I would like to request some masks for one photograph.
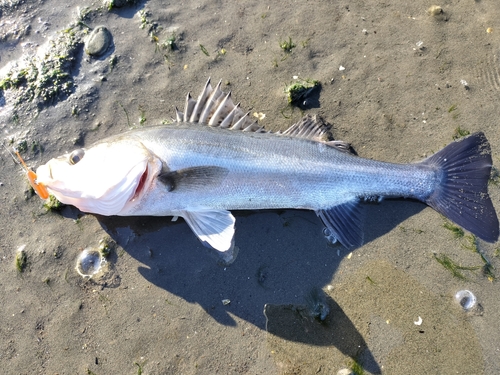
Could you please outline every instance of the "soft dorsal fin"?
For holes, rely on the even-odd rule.
[[[342,141],[333,140],[333,137],[330,131],[330,126],[326,125],[322,119],[316,115],[312,116],[306,114],[302,119],[280,134],[300,138],[307,139],[323,143],[340,151],[353,154],[355,153],[350,144]]]
[[[330,127],[325,124],[322,119],[315,115],[314,116],[306,115],[299,121],[282,133],[284,135],[292,136],[300,138],[309,139],[321,142],[327,142],[333,140],[332,135],[330,131]]]

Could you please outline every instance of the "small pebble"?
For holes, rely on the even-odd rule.
[[[427,11],[429,15],[434,16],[438,16],[444,13],[444,12],[441,6],[436,5],[432,5]]]
[[[460,79],[460,82],[464,87],[466,90],[469,90],[470,88],[467,82],[467,81],[462,79],[461,81]]]
[[[91,32],[86,40],[85,45],[85,52],[89,55],[98,57],[105,53],[109,47],[112,41],[112,36],[108,29],[104,26],[98,26]]]

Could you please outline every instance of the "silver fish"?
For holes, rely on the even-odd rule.
[[[234,245],[235,219],[229,210],[264,209],[313,209],[334,237],[348,249],[363,245],[363,233],[361,215],[362,201],[376,197],[406,197],[420,200],[459,225],[486,241],[495,242],[499,235],[499,222],[487,190],[492,164],[489,143],[482,132],[453,143],[419,163],[397,164],[365,159],[349,153],[349,144],[331,140],[327,126],[316,117],[307,116],[283,133],[267,133],[232,101],[231,94],[222,92],[219,84],[213,89],[209,79],[196,101],[188,94],[183,113],[176,109],[177,119],[175,124],[137,129],[105,139],[91,146],[51,160],[37,169],[37,181],[60,201],[77,207],[82,211],[95,214],[129,216],[136,215],[181,216],[204,244],[222,252],[232,249]]]

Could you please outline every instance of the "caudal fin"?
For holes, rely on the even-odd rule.
[[[439,186],[426,201],[428,205],[454,222],[487,242],[494,242],[498,240],[499,234],[499,223],[498,218],[488,193],[488,181],[490,177],[492,162],[490,146],[484,134],[479,132],[461,140],[450,144],[435,154],[424,160],[422,164],[437,166],[441,172],[441,181]]]

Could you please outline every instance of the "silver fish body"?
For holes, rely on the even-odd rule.
[[[498,219],[487,190],[492,164],[490,147],[483,133],[477,133],[450,145],[421,162],[412,164],[396,164],[361,158],[350,153],[346,143],[331,140],[328,129],[318,118],[307,116],[282,134],[266,133],[232,102],[230,95],[222,92],[219,85],[213,90],[209,81],[196,101],[187,95],[184,112],[177,111],[177,123],[135,130],[103,140],[92,146],[52,160],[37,169],[38,181],[62,202],[75,205],[83,211],[105,215],[123,215],[182,216],[202,242],[220,251],[229,251],[234,245],[234,217],[229,210],[262,209],[313,209],[337,240],[350,249],[363,244],[362,200],[380,197],[406,197],[420,200],[479,237],[490,242],[497,241],[499,234]]]
[[[431,166],[418,164],[393,164],[358,157],[321,142],[287,136],[264,133],[244,133],[182,123],[134,132],[130,135],[140,140],[145,147],[158,156],[169,170],[177,171],[195,167],[219,167],[222,173],[211,176],[199,176],[199,185],[169,190],[160,180],[156,181],[157,186],[138,205],[118,214],[127,215],[177,215],[179,211],[194,211],[202,209],[228,210],[265,209],[277,209],[282,208],[320,210],[360,198],[370,198],[376,196],[408,197],[425,200],[439,183],[439,171]]]

